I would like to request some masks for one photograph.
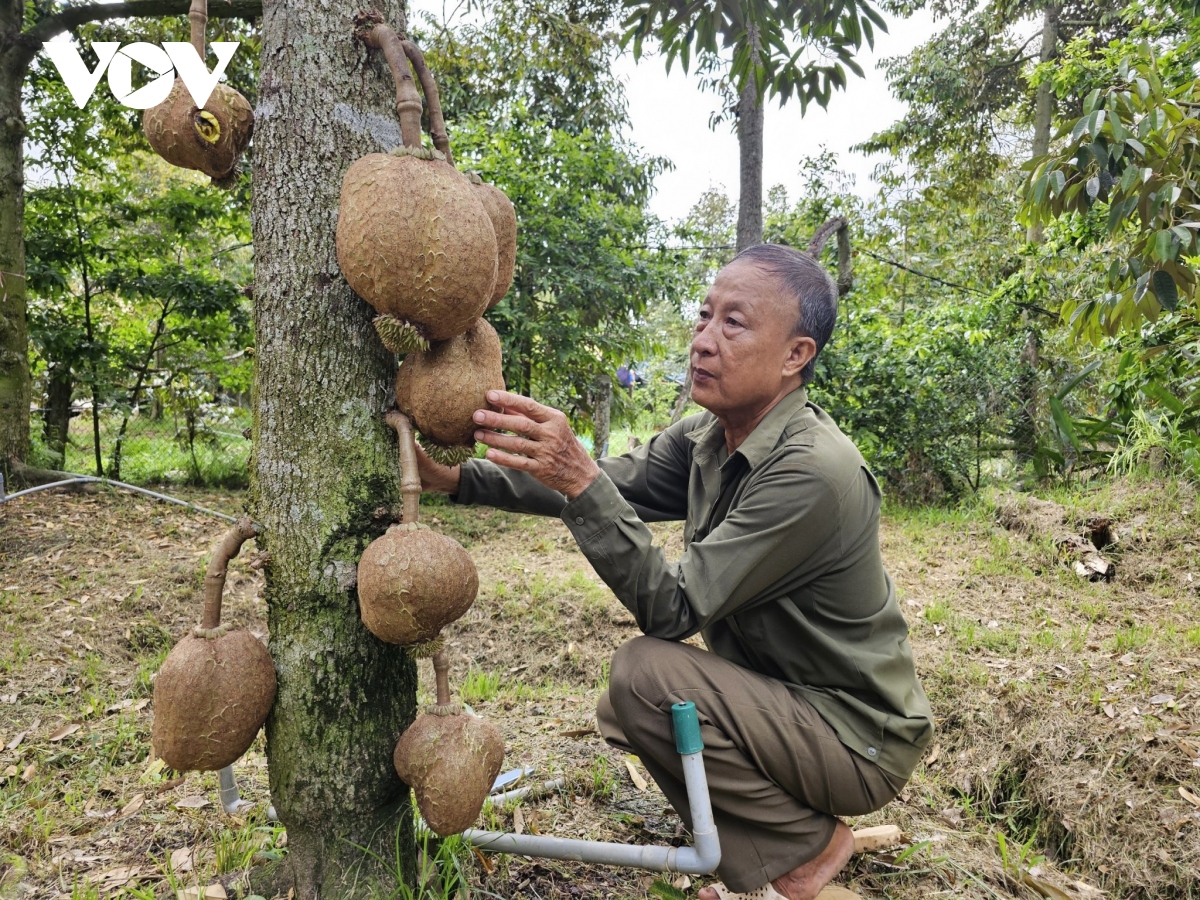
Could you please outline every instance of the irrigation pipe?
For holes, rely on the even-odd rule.
[[[102,477],[79,475],[63,480],[36,486],[9,494],[5,490],[4,476],[0,474],[0,504],[42,491],[81,484],[96,483],[123,489],[155,499],[236,523],[237,517],[223,513],[174,497],[125,483]]]

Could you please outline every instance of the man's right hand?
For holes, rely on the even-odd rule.
[[[430,458],[418,442],[416,449],[419,473],[423,491],[444,493],[453,495],[458,493],[460,483],[461,471],[461,466],[449,467],[436,462]]]

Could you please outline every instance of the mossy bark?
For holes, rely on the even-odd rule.
[[[355,564],[366,546],[399,516],[399,472],[395,436],[381,418],[390,403],[396,358],[382,347],[371,326],[372,310],[348,289],[336,262],[335,231],[341,177],[356,157],[400,143],[393,114],[391,77],[381,59],[371,58],[352,41],[354,7],[304,0],[264,3],[261,68],[254,151],[254,202],[256,369],[252,512],[263,531],[258,543],[271,554],[267,574],[271,652],[278,672],[278,696],[267,726],[271,797],[288,833],[286,876],[299,899],[368,897],[379,883],[412,878],[414,840],[408,790],[394,773],[391,757],[396,740],[415,715],[416,668],[401,650],[376,640],[360,622],[355,586]],[[381,6],[388,23],[404,27],[403,7],[390,0]]]
[[[25,124],[20,98],[24,67],[18,64],[10,47],[21,29],[23,5],[12,0],[0,0],[0,471],[6,471],[8,459],[25,460],[30,448],[30,374],[27,354],[28,346],[23,228],[23,143]]]

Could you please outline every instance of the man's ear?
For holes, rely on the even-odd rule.
[[[795,336],[789,339],[788,350],[782,369],[783,378],[789,378],[799,374],[804,368],[817,354],[817,347],[814,339],[807,336]]]

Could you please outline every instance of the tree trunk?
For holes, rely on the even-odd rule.
[[[759,99],[756,78],[751,77],[741,91],[737,108],[737,133],[739,149],[739,190],[736,250],[740,252],[763,242],[763,147],[764,109]],[[757,65],[759,41],[757,30],[751,26],[747,38],[752,44],[751,52],[753,60]]]
[[[255,259],[256,367],[252,509],[262,532],[258,543],[271,554],[266,576],[271,651],[278,673],[278,695],[266,728],[272,800],[287,830],[289,849],[282,874],[299,900],[367,897],[381,885],[389,895],[397,878],[412,883],[415,845],[409,792],[396,775],[391,761],[395,742],[415,715],[416,667],[403,651],[374,639],[360,621],[355,590],[357,561],[365,547],[399,517],[399,471],[395,436],[381,418],[390,405],[396,361],[373,333],[371,309],[347,287],[335,257],[335,227],[341,180],[350,163],[369,151],[386,151],[399,143],[399,129],[378,124],[394,122],[392,78],[379,53],[369,58],[352,40],[354,5],[333,5],[317,0],[267,0],[262,25],[262,61],[255,135],[253,215]],[[406,24],[401,2],[388,0],[376,5],[397,31]]]
[[[0,470],[5,470],[9,459],[24,460],[28,455],[30,443],[30,376],[28,358],[28,331],[26,310],[25,257],[23,227],[23,140],[25,125],[20,98],[24,69],[15,72],[10,53],[0,53]],[[10,46],[21,28],[23,4],[12,0],[0,0],[0,50]]]
[[[598,460],[607,455],[610,437],[611,417],[611,411],[613,392],[612,382],[607,374],[602,374],[595,382],[592,393],[593,447],[593,458]]]
[[[1048,153],[1054,112],[1054,94],[1051,82],[1047,80],[1038,85],[1035,102],[1034,130],[1031,156],[1035,158],[1043,156]],[[1059,33],[1059,17],[1062,6],[1050,4],[1044,9],[1039,62],[1044,63],[1056,58]],[[1028,226],[1027,239],[1033,243],[1039,243],[1042,238],[1043,226],[1040,222]]]
[[[44,415],[44,441],[48,450],[57,457],[55,464],[61,467],[65,466],[65,449],[68,438],[70,419],[70,406],[74,384],[70,366],[62,363],[52,363],[49,367],[47,382],[46,408]]]

